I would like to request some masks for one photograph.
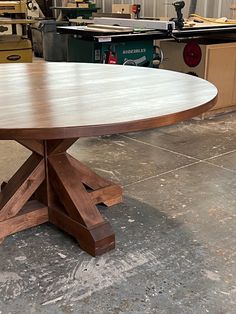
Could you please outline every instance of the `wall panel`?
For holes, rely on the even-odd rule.
[[[131,4],[135,3],[143,5],[142,6],[141,16],[150,17],[160,17],[167,16],[172,17],[176,14],[173,8],[174,7],[165,5],[165,3],[171,3],[174,1],[172,0],[116,0],[95,0],[98,6],[102,8],[103,12],[111,12],[112,8],[112,4],[119,4],[123,3],[127,4]],[[236,6],[236,0],[198,0],[197,9],[197,13],[204,16],[212,17],[216,17],[225,16],[229,18],[231,17],[230,5],[235,4]],[[186,16],[188,15],[190,0],[185,0],[186,6],[184,10],[184,15]]]

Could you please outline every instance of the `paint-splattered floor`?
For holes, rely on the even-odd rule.
[[[101,210],[110,221],[116,233],[117,241],[116,250],[97,258],[93,258],[81,251],[73,239],[47,224],[8,237],[0,247],[0,313],[49,313],[110,314],[127,313],[188,314],[192,313],[231,314],[236,313],[236,121],[236,112],[209,120],[186,122],[173,126],[145,132],[79,140],[71,149],[71,153],[81,160],[87,163],[100,174],[122,184],[125,192],[125,199],[123,204]],[[0,142],[0,179],[7,180],[29,153],[13,142]]]

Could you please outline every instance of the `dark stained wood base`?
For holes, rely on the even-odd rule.
[[[0,222],[0,238],[3,238],[11,234],[39,225],[48,221],[48,208],[44,205],[40,203],[37,201],[29,201],[15,216],[8,219]]]
[[[109,207],[122,201],[122,189],[117,185],[109,181],[102,178],[88,168],[70,155],[66,151],[77,139],[68,139],[66,140],[49,140],[45,141],[35,140],[30,140],[18,141],[23,145],[32,151],[32,154],[9,181],[1,185],[2,190],[0,194],[0,239],[4,239],[8,235],[39,225],[48,221],[72,236],[78,241],[81,248],[93,256],[101,255],[115,247],[115,235],[109,223],[103,219],[96,205],[102,203]]]
[[[93,256],[100,255],[114,248],[115,248],[115,236],[109,223],[105,222],[99,224],[89,229],[77,221],[71,218],[65,213],[59,209],[54,208],[49,211],[49,220],[55,225],[59,228],[63,230],[77,239],[81,248]]]

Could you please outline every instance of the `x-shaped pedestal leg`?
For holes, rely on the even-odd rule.
[[[77,239],[82,249],[94,256],[99,255],[114,248],[115,244],[115,236],[108,221],[105,221],[96,207],[97,204],[102,203],[109,206],[122,202],[122,191],[120,187],[102,178],[71,156],[66,151],[77,139],[67,139],[65,140],[51,140],[41,141],[31,140],[17,141],[34,152],[4,187],[0,195],[0,239],[8,235],[48,221],[70,234]]]

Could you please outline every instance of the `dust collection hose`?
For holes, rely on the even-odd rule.
[[[191,14],[195,14],[197,5],[197,0],[191,0],[190,4],[189,13],[189,17]]]

